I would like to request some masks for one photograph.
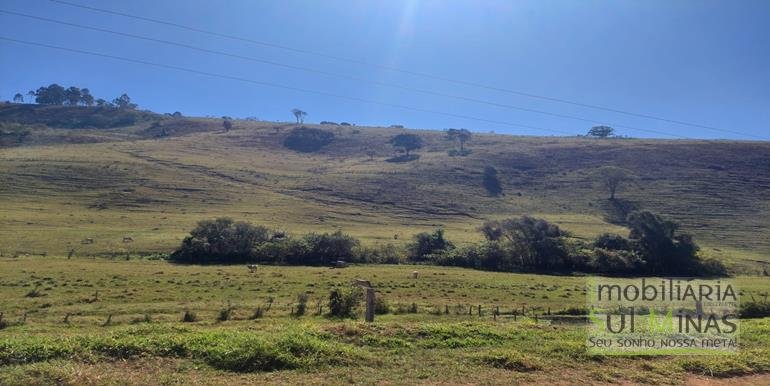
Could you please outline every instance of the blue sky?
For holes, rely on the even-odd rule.
[[[332,0],[130,1],[67,0],[76,3],[165,20],[232,35],[464,81],[657,116],[770,138],[770,0],[723,1],[502,1],[402,0],[372,1]],[[0,41],[0,98],[5,99],[52,82],[89,88],[95,96],[111,99],[126,91],[140,107],[160,112],[181,111],[184,115],[254,117],[266,120],[292,120],[289,110],[297,106],[309,113],[307,121],[346,121],[362,125],[402,124],[409,127],[440,129],[461,126],[475,131],[533,135],[556,135],[560,132],[584,133],[593,123],[515,110],[293,70],[8,15],[0,14],[0,36],[80,49],[375,101],[554,130],[544,131],[354,101],[169,70]],[[178,42],[199,47],[371,80],[589,119],[594,121],[699,138],[752,138],[747,136],[635,117],[422,78],[388,70],[220,38],[128,18],[89,11],[44,0],[2,0],[0,9]],[[638,137],[666,137],[658,134],[618,127],[618,133]]]

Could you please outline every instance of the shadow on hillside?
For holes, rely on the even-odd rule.
[[[394,157],[387,159],[386,158],[386,162],[399,163],[408,162],[416,160],[420,158],[420,156],[416,154],[413,154],[409,155],[403,155]]]
[[[610,223],[618,225],[626,225],[626,219],[630,213],[640,209],[637,204],[628,200],[615,198],[611,200],[609,199],[603,200],[600,204],[605,213],[604,220]]]

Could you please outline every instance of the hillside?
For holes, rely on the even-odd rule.
[[[476,229],[485,219],[531,214],[552,220],[581,238],[609,231],[626,234],[619,221],[628,208],[643,208],[662,213],[682,223],[684,230],[693,234],[705,254],[726,260],[735,271],[757,273],[761,261],[770,262],[770,142],[566,138],[562,137],[525,137],[476,133],[466,146],[472,152],[464,157],[447,155],[456,145],[439,131],[328,125],[303,125],[333,132],[336,139],[317,152],[301,153],[283,147],[283,141],[295,124],[235,120],[231,131],[224,132],[221,119],[177,118],[145,112],[78,107],[20,105],[0,105],[0,182],[0,250],[4,255],[43,254],[65,255],[73,247],[78,255],[171,251],[197,220],[223,215],[297,232],[340,228],[368,243],[403,243],[417,232],[443,225],[449,238],[461,243],[481,238]],[[627,168],[638,177],[636,184],[621,187],[614,205],[592,173],[603,164]],[[425,143],[416,161],[386,162],[395,152],[387,142],[393,135],[407,131],[420,135]],[[483,170],[488,164],[497,168],[504,195],[490,198],[482,184]],[[123,243],[123,236],[131,236],[134,242]],[[90,237],[94,244],[80,243]]]

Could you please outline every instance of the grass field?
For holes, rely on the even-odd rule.
[[[742,321],[741,353],[727,358],[699,357],[610,358],[589,356],[585,351],[585,327],[581,324],[551,322],[531,316],[585,305],[585,278],[576,277],[496,273],[454,268],[422,266],[355,266],[343,269],[261,266],[255,274],[241,266],[190,267],[174,265],[161,261],[47,258],[0,259],[0,309],[10,326],[0,332],[0,384],[54,383],[227,383],[238,382],[311,384],[428,382],[433,383],[587,382],[680,383],[695,375],[723,377],[748,376],[770,372],[770,318]],[[375,324],[331,319],[315,314],[319,303],[324,307],[330,288],[348,286],[357,278],[369,279],[395,312],[377,316]],[[743,299],[760,297],[770,289],[764,277],[738,277]],[[308,315],[300,317],[290,316],[298,293],[310,293]],[[262,318],[250,319],[256,308],[267,305],[272,298],[272,305]],[[180,322],[185,311],[195,312],[199,321],[189,324]],[[218,321],[219,311],[233,306],[232,320]],[[509,313],[524,307],[529,316],[513,318]],[[417,313],[405,312],[414,302]],[[501,316],[492,315],[495,308],[500,307]],[[419,271],[420,278],[412,278],[413,270]]]

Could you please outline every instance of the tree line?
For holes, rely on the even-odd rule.
[[[48,86],[44,86],[40,87],[36,90],[32,90],[27,93],[29,97],[34,98],[35,103],[45,105],[93,106],[117,108],[126,108],[133,109],[137,108],[137,104],[131,102],[131,98],[125,93],[117,97],[110,101],[100,98],[94,98],[89,89],[72,86],[67,88],[55,83]],[[14,103],[25,103],[24,96],[20,93],[16,93],[13,99]]]
[[[717,276],[726,274],[726,268],[717,260],[704,260],[698,254],[698,247],[691,236],[678,231],[679,225],[649,211],[637,211],[628,215],[629,235],[605,234],[588,241],[572,237],[570,233],[545,220],[527,216],[485,222],[479,229],[485,240],[480,242],[459,246],[447,239],[442,228],[416,234],[404,248],[390,244],[365,247],[355,238],[340,231],[329,233],[311,233],[296,236],[263,226],[225,218],[200,221],[170,257],[171,262],[190,264],[244,264],[257,263],[299,265],[329,265],[341,260],[352,263],[407,263],[455,266],[494,271],[514,272],[565,273],[580,272],[619,275],[664,275]]]

